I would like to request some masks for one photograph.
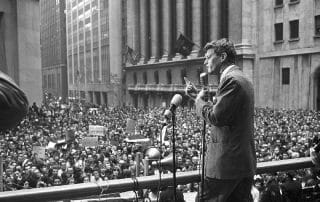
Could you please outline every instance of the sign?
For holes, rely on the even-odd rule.
[[[130,134],[134,134],[135,130],[136,121],[132,119],[128,118],[127,121],[126,128],[126,132]]]
[[[40,158],[44,159],[45,157],[45,147],[39,146],[33,146],[32,155],[33,155],[37,154],[38,158]]]
[[[144,137],[139,138],[135,138],[135,136],[131,136],[130,138],[125,138],[124,141],[130,143],[134,143],[138,145],[141,145],[142,149],[146,149],[149,146],[151,146],[151,139],[149,138],[142,138]],[[138,137],[137,135],[136,137]]]
[[[104,126],[96,125],[89,125],[89,136],[104,136],[105,127]]]
[[[81,139],[81,142],[82,146],[87,147],[93,147],[98,146],[98,137],[85,137]]]
[[[167,130],[167,126],[164,126],[162,129],[161,134],[158,138],[158,141],[164,143],[165,141],[166,134]]]

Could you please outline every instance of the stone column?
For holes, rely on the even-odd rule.
[[[138,52],[140,52],[140,15],[140,7],[139,0],[131,0],[134,2],[133,5],[133,34],[132,38],[133,42],[133,49]]]
[[[122,71],[122,25],[121,1],[109,0],[109,26],[113,29],[109,29],[109,38],[110,58],[110,76],[112,83],[110,84],[114,86],[108,102],[110,101],[110,104],[115,106],[122,105],[122,89],[121,85]]]
[[[146,54],[147,48],[146,50],[147,44],[147,39],[148,37],[146,29],[147,23],[147,3],[148,0],[140,0],[140,32],[141,54],[141,58],[140,63],[144,64],[143,63],[145,62],[147,53]]]
[[[186,29],[185,31],[186,25],[186,21],[185,17],[186,13],[186,7],[185,9],[186,4],[185,1],[187,0],[177,0],[177,9],[176,13],[177,21],[177,36],[181,35],[179,34],[181,33],[185,35],[186,35]],[[179,55],[179,58],[183,57],[178,53],[176,54]]]
[[[169,50],[171,41],[170,33],[172,33],[168,30],[171,30],[171,26],[170,11],[170,0],[162,0],[162,25],[163,43],[162,48],[163,46],[162,54],[163,52],[162,60],[160,61],[167,61],[168,59]]]
[[[193,46],[193,50],[191,56],[197,56],[199,50],[199,46],[201,43],[201,5],[201,1],[197,0],[193,0],[192,3],[192,9],[193,7],[192,14],[192,40],[196,45]]]
[[[228,24],[228,33],[229,37],[234,43],[236,48],[237,54],[237,58],[236,62],[239,66],[243,68],[243,72],[248,76],[251,81],[253,81],[253,74],[255,53],[252,41],[256,44],[255,31],[254,27],[256,23],[256,19],[254,13],[256,13],[256,2],[251,0],[229,0],[227,5],[229,11],[233,11],[228,13],[228,22],[233,22]]]
[[[159,19],[160,15],[159,10],[160,3],[159,0],[150,0],[150,5],[151,13],[150,11],[151,17],[151,61],[149,62],[157,62],[160,56],[160,50],[159,52],[160,44],[160,40],[159,33],[160,35],[159,24]]]
[[[135,2],[133,0],[129,0],[128,2],[127,0],[127,45],[132,48],[133,48],[133,41],[134,31],[133,31],[135,26],[134,21],[134,6]]]
[[[221,20],[221,8],[220,10],[221,4],[221,0],[210,0],[210,41],[219,39],[220,38],[221,38],[220,32]]]

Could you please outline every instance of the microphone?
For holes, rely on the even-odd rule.
[[[208,85],[208,73],[204,72],[200,74],[200,85],[204,88],[206,88]]]
[[[208,73],[204,72],[200,74],[200,85],[202,86],[202,90],[208,91],[209,90],[208,87]],[[208,94],[205,94],[203,98],[204,98],[205,101],[209,100],[208,99]]]
[[[170,103],[170,105],[169,109],[165,110],[164,115],[166,118],[170,118],[172,114],[181,103],[182,101],[182,96],[179,94],[175,94],[172,99]]]

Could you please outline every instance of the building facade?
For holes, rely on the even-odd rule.
[[[163,105],[168,105],[172,97],[175,93],[179,93],[183,94],[185,86],[184,76],[199,86],[199,76],[205,69],[203,64],[204,60],[204,54],[202,49],[207,42],[224,37],[229,37],[235,42],[238,54],[237,63],[243,67],[244,72],[252,79],[255,55],[253,46],[256,42],[255,36],[252,29],[252,24],[244,26],[244,22],[253,20],[247,12],[247,8],[241,5],[245,1],[232,0],[228,1],[218,0],[205,0],[201,1],[191,0],[133,0],[127,2],[127,45],[137,52],[141,54],[140,61],[136,64],[126,63],[126,78],[127,90],[126,97],[127,103],[139,107],[151,107]],[[190,55],[185,57],[175,51],[177,40],[181,33],[195,44]],[[211,90],[215,92],[217,85],[217,78],[213,76],[210,79]],[[183,105],[190,103],[185,97]]]
[[[41,24],[41,47],[42,69],[42,74],[43,92],[57,97],[61,97],[65,102],[68,96],[67,69],[66,42],[66,29],[65,0],[58,0],[52,1],[40,0]]]
[[[121,105],[122,101],[121,90],[122,88],[120,80],[122,71],[122,43],[122,23],[122,1],[102,0],[66,0],[67,30],[67,55],[68,73],[69,97],[96,104]]]
[[[140,59],[138,63],[127,62],[125,67],[126,83],[126,102],[137,107],[148,107],[159,106],[165,103],[168,105],[175,92],[183,94],[184,86],[183,77],[187,77],[196,84],[199,84],[199,75],[204,69],[203,63],[204,59],[201,49],[207,42],[225,37],[231,39],[235,44],[237,55],[236,63],[240,66],[253,83],[255,91],[255,103],[256,107],[289,108],[295,109],[299,108],[319,110],[320,106],[319,52],[320,28],[320,0],[305,1],[297,0],[278,0],[266,1],[244,0],[205,0],[201,1],[193,0],[129,0],[127,4],[127,46],[140,55]],[[184,57],[174,50],[176,40],[181,33],[196,44],[190,55]],[[217,78],[211,77],[210,83],[214,92],[217,85]]]
[[[41,105],[42,101],[42,90],[41,67],[40,44],[40,22],[39,1],[31,0],[26,0],[22,1],[16,0],[0,0],[0,70],[10,75],[26,94],[28,99],[31,104],[35,102]]]
[[[254,77],[256,78],[256,103],[260,106],[268,106],[276,108],[299,108],[316,110],[320,110],[320,88],[319,77],[320,55],[320,0],[305,1],[301,0],[277,0],[275,1],[260,1],[258,8],[258,29],[259,39],[257,45],[257,60]]]

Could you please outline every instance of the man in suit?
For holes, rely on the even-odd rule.
[[[239,67],[235,65],[236,52],[233,43],[227,39],[222,39],[206,44],[205,49],[206,51],[204,63],[207,67],[208,74],[216,74],[221,79],[213,102],[208,101],[204,101],[204,96],[209,93],[205,90],[201,90],[197,95],[197,90],[191,82],[187,83],[186,94],[195,100],[196,112],[198,116],[207,121],[211,127],[210,134],[205,157],[205,178],[203,195],[200,196],[201,201],[224,202],[236,202],[253,201],[250,193],[256,168],[256,160],[254,144],[254,92],[252,83],[247,79]]]

